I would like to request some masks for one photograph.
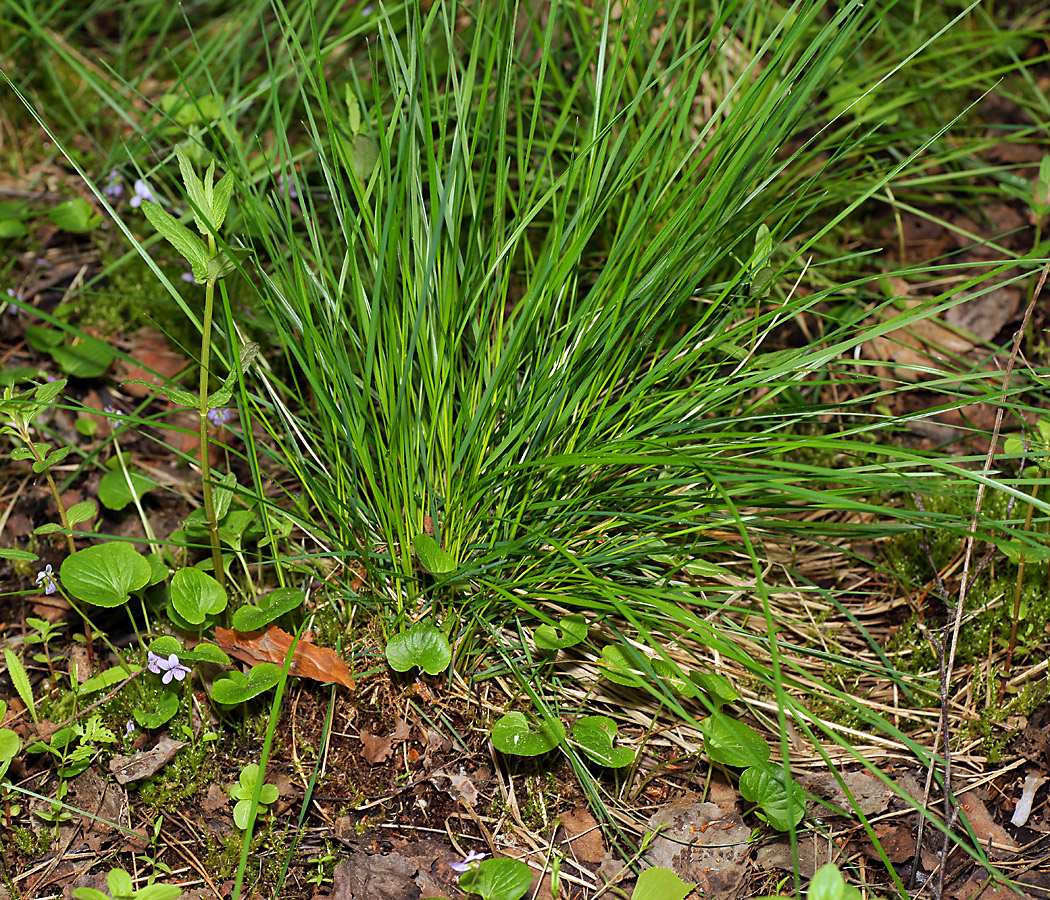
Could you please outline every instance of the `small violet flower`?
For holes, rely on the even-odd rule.
[[[139,207],[144,200],[157,202],[149,187],[143,179],[137,179],[134,184],[135,195],[131,199],[129,204],[133,207]]]
[[[208,419],[215,427],[221,427],[228,423],[231,419],[233,414],[233,410],[229,408],[212,408],[207,414]]]
[[[135,729],[135,723],[131,720],[127,720],[125,726],[126,734],[129,736],[134,733]]]
[[[150,649],[147,660],[147,668],[155,674],[164,673],[161,683],[168,684],[173,680],[182,681],[190,671],[188,667],[180,663],[178,656],[173,654],[166,658],[157,655]]]
[[[469,851],[462,861],[449,864],[449,868],[462,875],[476,866],[474,865],[485,858],[486,854],[482,852]]]
[[[104,194],[109,197],[114,198],[120,197],[124,192],[123,186],[120,182],[120,176],[118,170],[115,169],[110,171],[107,182],[103,190]],[[133,205],[138,205],[133,202]]]
[[[103,407],[103,412],[113,416],[122,416],[123,412],[115,406],[111,405],[107,405]]]
[[[46,595],[50,595],[55,593],[57,589],[56,576],[53,572],[52,566],[48,564],[43,571],[39,572],[36,577],[36,584],[39,586],[44,583]]]

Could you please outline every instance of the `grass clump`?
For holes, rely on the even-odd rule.
[[[890,260],[854,232],[938,215],[923,202],[932,192],[972,211],[1012,173],[984,166],[974,96],[1009,66],[1027,84],[1019,43],[975,7],[847,4],[643,3],[607,8],[445,2],[343,14],[273,0],[200,21],[165,10],[98,40],[115,54],[102,74],[69,44],[83,20],[73,9],[3,13],[18,24],[1,40],[13,60],[45,48],[54,59],[16,85],[28,113],[45,125],[137,259],[114,255],[93,284],[95,324],[150,315],[197,358],[192,384],[163,384],[151,411],[106,409],[112,435],[80,457],[68,482],[120,470],[142,552],[98,534],[95,504],[67,503],[51,472],[73,456],[39,410],[87,405],[75,382],[37,383],[3,401],[20,460],[47,474],[63,544],[56,585],[90,620],[97,606],[143,609],[120,678],[152,678],[139,698],[176,735],[198,684],[219,715],[222,752],[267,762],[288,750],[284,699],[302,664],[247,635],[278,626],[314,651],[333,647],[360,663],[353,677],[370,685],[356,711],[393,713],[410,687],[435,703],[461,699],[459,749],[491,739],[510,777],[526,779],[535,800],[518,806],[527,829],[546,830],[560,786],[515,757],[524,746],[542,773],[572,767],[580,792],[627,857],[642,818],[625,812],[618,766],[687,750],[776,788],[754,801],[772,827],[794,832],[806,812],[790,781],[790,733],[821,757],[869,765],[860,736],[898,742],[925,764],[936,754],[901,732],[872,679],[924,711],[938,660],[913,622],[885,647],[841,596],[843,572],[811,572],[812,558],[876,541],[905,591],[923,585],[955,556],[967,531],[980,463],[910,439],[903,395],[935,390],[939,413],[987,403],[1030,416],[1041,368],[1002,393],[982,366],[998,350],[988,338],[983,362],[933,351],[906,362],[873,357],[871,348],[907,346],[926,323],[1004,283],[1029,278],[1045,255],[1040,231],[1024,252],[996,240],[996,257],[913,260],[903,236]],[[194,439],[171,455],[194,466],[193,505],[158,534],[160,483],[135,482],[123,446],[146,438],[174,406],[190,416],[174,429]],[[1030,476],[998,472],[978,526],[982,539],[1035,549],[1047,507]],[[155,812],[198,795],[223,774],[218,748],[198,740],[137,794]],[[976,664],[1008,623],[1009,565],[978,582],[958,662]],[[272,816],[240,837],[210,841],[205,863],[241,892],[249,853],[281,842]],[[1050,618],[1030,567],[1023,589],[1019,659]],[[73,79],[125,122],[94,123],[63,96]],[[308,749],[315,781],[323,775],[336,701]],[[116,166],[139,203],[131,210],[95,176]],[[430,752],[416,733],[398,752],[397,776],[411,780],[410,752]],[[63,319],[57,365],[84,338]],[[990,72],[956,58],[961,35]],[[732,753],[718,742],[719,727],[753,749]],[[1009,497],[1035,508],[1034,521],[1017,516]],[[291,850],[266,878],[282,881]],[[106,710],[126,714],[132,691]],[[164,289],[164,306],[136,302]],[[905,889],[887,858],[887,883]],[[188,264],[196,284],[175,283]]]

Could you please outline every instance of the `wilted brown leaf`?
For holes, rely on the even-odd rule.
[[[163,735],[152,750],[140,752],[130,756],[115,756],[110,762],[110,768],[120,785],[152,776],[171,760],[179,750],[188,744],[171,739],[168,735]]]
[[[390,755],[392,751],[392,740],[390,736],[381,737],[375,736],[366,731],[362,731],[359,736],[362,743],[362,755],[367,762],[372,765],[385,761]]]
[[[252,632],[239,632],[219,627],[215,627],[215,642],[224,652],[241,661],[250,664],[265,662],[283,665],[292,642],[292,636],[272,624],[265,629]],[[297,644],[289,670],[290,674],[323,682],[340,684],[351,690],[355,689],[354,681],[346,664],[333,650],[300,640]]]

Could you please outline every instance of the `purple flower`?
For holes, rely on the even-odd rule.
[[[56,576],[53,572],[52,566],[48,563],[44,570],[38,573],[36,577],[36,583],[39,587],[43,583],[45,586],[45,593],[48,595],[54,594],[57,590]]]
[[[482,852],[469,851],[462,861],[449,864],[449,868],[458,873],[462,874],[476,867],[476,864],[485,858],[486,854]]]
[[[233,410],[229,408],[212,408],[207,414],[208,419],[215,427],[221,427],[228,423],[231,419],[233,414]]]
[[[103,407],[103,412],[113,416],[122,416],[123,412],[116,407],[112,405],[107,405]]]
[[[115,169],[110,171],[107,182],[103,190],[104,194],[109,197],[114,198],[120,197],[124,191],[123,185],[120,182],[120,176],[118,170]],[[133,205],[138,205],[133,200]]]
[[[180,275],[180,279],[188,283],[195,283],[196,280],[192,272],[184,272]]]
[[[280,191],[284,194],[292,199],[298,199],[299,195],[295,182],[290,179],[286,179],[284,173],[279,173],[277,180],[277,184]]]
[[[191,672],[188,667],[180,663],[178,656],[174,654],[169,655],[166,659],[149,650],[147,660],[147,668],[155,674],[163,673],[162,683],[168,684],[173,680],[181,681]]]
[[[137,179],[134,184],[134,195],[129,202],[132,207],[139,207],[144,200],[157,202],[149,187],[143,179]]]

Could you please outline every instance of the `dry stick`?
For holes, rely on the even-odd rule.
[[[950,836],[957,810],[952,801],[949,719],[949,690],[952,680],[959,634],[964,613],[966,594],[971,580],[970,569],[986,483],[994,458],[1003,417],[1003,408],[1012,371],[1016,362],[1022,340],[1036,303],[1050,270],[1050,265],[1044,267],[1020,326],[1015,335],[1010,357],[1002,380],[1002,400],[997,409],[988,452],[982,470],[982,480],[978,484],[974,512],[965,544],[963,567],[947,659],[941,658],[941,681],[942,697],[937,737],[943,742],[944,770],[944,821],[946,826],[939,865],[936,898],[942,899]],[[923,804],[924,811],[928,807],[935,758],[932,753]],[[920,816],[916,850],[916,861],[912,873],[913,881],[917,870],[925,818]]]

